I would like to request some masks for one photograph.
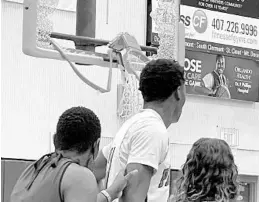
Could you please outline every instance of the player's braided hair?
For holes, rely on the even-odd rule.
[[[56,149],[60,150],[64,150],[75,151],[79,153],[83,153],[93,146],[96,141],[100,138],[101,131],[101,127],[99,119],[93,111],[84,107],[74,107],[65,111],[60,117],[57,125],[56,132],[54,139],[54,144]]]
[[[193,144],[193,146],[188,155],[185,163],[182,169],[182,176],[178,182],[178,187],[177,194],[178,198],[177,201],[185,202],[209,200],[215,200],[218,202],[223,202],[235,198],[238,192],[237,176],[238,174],[237,167],[234,162],[234,158],[232,154],[231,150],[229,146],[224,140],[208,138],[201,138]]]

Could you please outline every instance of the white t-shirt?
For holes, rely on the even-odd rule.
[[[153,110],[149,109],[145,109],[125,122],[116,135],[112,143],[104,147],[102,151],[108,162],[107,165],[106,186],[110,186],[121,169],[125,169],[128,163],[137,163],[149,166],[153,168],[155,172],[151,179],[150,185],[147,196],[147,202],[166,202],[169,196],[170,172],[169,136],[165,125],[159,114]]]

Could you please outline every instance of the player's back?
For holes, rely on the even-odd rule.
[[[113,143],[103,149],[104,156],[108,159],[106,181],[106,185],[110,186],[113,181],[120,170],[126,168],[127,164],[134,163],[138,163],[152,167],[155,171],[153,176],[151,179],[149,190],[147,196],[147,201],[154,202],[162,202],[167,201],[169,194],[170,157],[169,152],[169,137],[163,121],[159,114],[153,110],[149,109],[145,109],[125,122],[116,135],[114,139]]]
[[[28,167],[22,174],[18,180],[12,192],[10,202],[20,202],[24,201],[29,202],[40,202],[44,201],[53,202],[59,202],[63,201],[60,192],[60,187],[61,181],[65,172],[69,165],[73,163],[73,161],[55,153],[45,155],[40,159]]]

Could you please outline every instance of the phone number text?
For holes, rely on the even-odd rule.
[[[256,37],[258,34],[258,28],[256,25],[252,25],[250,24],[237,22],[229,21],[230,20],[224,21],[226,20],[214,18],[212,21],[212,25],[213,29],[218,30],[227,31],[225,32],[230,32],[242,35],[252,36]]]

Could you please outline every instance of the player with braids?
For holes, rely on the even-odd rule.
[[[212,138],[202,138],[194,143],[188,155],[185,163],[182,169],[182,177],[178,180],[177,201],[182,202],[190,202],[194,201],[197,202],[208,201],[225,202],[235,198],[238,192],[237,176],[238,174],[237,166],[235,164],[233,155],[230,148],[228,144],[223,140]]]

